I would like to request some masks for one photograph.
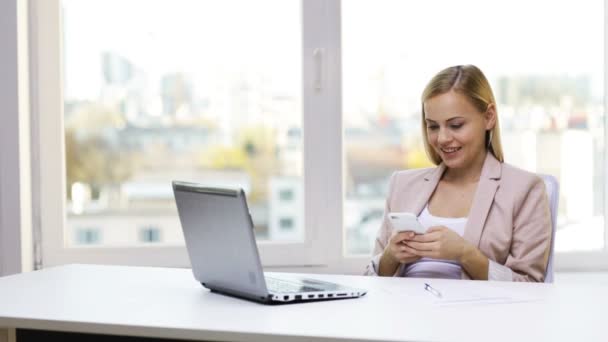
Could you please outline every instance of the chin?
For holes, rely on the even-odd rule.
[[[464,158],[459,158],[455,159],[442,159],[442,160],[446,166],[447,167],[455,169],[461,168],[465,166],[466,162]]]
[[[446,167],[453,169],[457,169],[462,167],[462,163],[460,163],[452,161],[445,161],[444,159],[444,163]]]

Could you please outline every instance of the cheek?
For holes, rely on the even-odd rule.
[[[459,141],[463,143],[473,143],[479,141],[483,141],[485,138],[485,136],[479,134],[478,130],[468,129],[467,130],[463,130],[458,132],[453,133],[454,138]]]

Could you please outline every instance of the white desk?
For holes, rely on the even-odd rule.
[[[432,284],[440,290],[477,289],[484,292],[490,286],[504,286],[515,291],[522,291],[540,300],[508,304],[471,304],[439,307],[427,300],[433,296],[422,290],[423,280],[417,279],[315,275],[315,277],[369,289],[368,296],[357,299],[272,306],[264,305],[211,293],[194,280],[190,270],[181,269],[82,265],[69,265],[0,278],[0,327],[65,331],[117,335],[223,341],[486,341],[608,341],[608,274],[557,277],[555,285],[483,282],[452,280],[433,280]]]

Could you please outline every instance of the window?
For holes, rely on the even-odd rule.
[[[421,143],[420,115],[420,96],[425,85],[435,73],[446,67],[458,64],[475,64],[483,70],[492,85],[496,98],[506,162],[533,172],[551,174],[560,181],[559,212],[556,245],[556,252],[602,250],[604,246],[605,141],[604,108],[604,14],[602,2],[548,1],[515,1],[492,3],[489,16],[481,14],[490,6],[487,2],[474,0],[448,1],[435,0],[415,3],[394,1],[363,1],[343,2],[343,62],[345,165],[345,212],[347,253],[369,254],[382,217],[389,176],[395,170],[430,166]],[[362,16],[366,18],[367,25],[360,25]],[[546,15],[547,8],[551,8],[551,15]]]
[[[134,225],[137,219],[132,213],[137,212],[140,217],[163,216],[177,217],[170,180],[196,181],[211,186],[241,187],[246,191],[258,238],[268,239],[270,197],[268,193],[270,180],[288,177],[301,183],[302,146],[300,137],[291,138],[289,131],[301,129],[301,49],[298,1],[266,1],[265,5],[275,7],[274,11],[265,11],[263,6],[247,1],[208,2],[190,1],[163,1],[146,4],[146,16],[138,17],[136,26],[133,21],[141,10],[141,2],[133,1],[62,0],[65,85],[64,92],[64,119],[68,221],[93,216],[98,220],[101,214],[122,216],[123,226]],[[177,221],[169,227],[180,231]],[[271,49],[280,44],[281,49]]]
[[[323,246],[312,241],[328,216],[323,214],[325,195],[316,181],[304,191],[304,173],[308,180],[321,177],[304,160],[304,141],[325,141],[313,126],[328,110],[314,110],[326,96],[312,98],[303,71],[313,68],[302,61],[326,37],[309,34],[313,29],[327,32],[317,15],[325,4],[318,2],[302,4],[299,0],[266,0],[259,2],[236,0],[218,2],[182,1],[159,1],[147,5],[144,13],[139,1],[52,0],[32,2],[35,73],[32,77],[55,85],[40,87],[35,106],[45,112],[37,116],[39,131],[39,159],[35,163],[46,171],[40,174],[42,228],[45,236],[45,265],[84,260],[146,264],[155,259],[166,265],[187,265],[188,261],[171,188],[171,180],[193,181],[219,187],[240,187],[245,190],[263,263],[267,265],[320,264]],[[82,223],[96,223],[106,236],[98,248],[83,253],[77,240],[63,239]],[[138,248],[139,228],[143,223],[163,227],[161,240],[152,248]],[[308,158],[320,158],[324,153],[322,146],[311,143],[306,148]],[[288,188],[281,198],[274,195],[278,188]],[[291,223],[281,222],[281,217],[290,217]]]
[[[144,227],[139,230],[139,240],[140,242],[149,243],[157,243],[161,241],[161,231],[159,228],[155,227]]]
[[[279,190],[279,197],[281,201],[286,202],[292,201],[294,196],[293,193],[294,192],[290,189],[283,189]]]
[[[431,0],[426,2],[310,0],[220,1],[157,1],[142,9],[139,1],[32,0],[32,71],[34,126],[34,167],[39,173],[40,212],[45,266],[70,262],[103,262],[187,267],[188,261],[170,187],[171,179],[191,180],[218,186],[240,186],[246,190],[264,267],[321,266],[324,272],[362,273],[382,216],[388,177],[393,170],[429,166],[419,140],[419,96],[429,77],[446,66],[469,63],[478,65],[489,76],[497,98],[507,162],[534,172],[554,174],[560,181],[561,189],[557,252],[556,269],[605,266],[606,254],[605,204],[604,64],[604,13],[601,2],[548,1],[492,3],[491,15],[478,15],[490,6],[484,2]],[[82,226],[100,228],[100,245],[80,249],[81,241],[71,237]],[[141,241],[145,239],[158,241],[143,249]]]
[[[292,231],[294,226],[293,219],[291,218],[281,218],[280,221],[280,229],[284,231]]]
[[[75,240],[78,245],[93,245],[102,243],[101,237],[100,230],[97,228],[76,228]]]

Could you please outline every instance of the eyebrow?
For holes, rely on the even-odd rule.
[[[460,119],[464,119],[464,117],[456,116],[458,117],[453,117],[445,121],[449,122],[453,120]],[[430,122],[436,123],[437,122],[431,119],[426,118],[425,121]]]

